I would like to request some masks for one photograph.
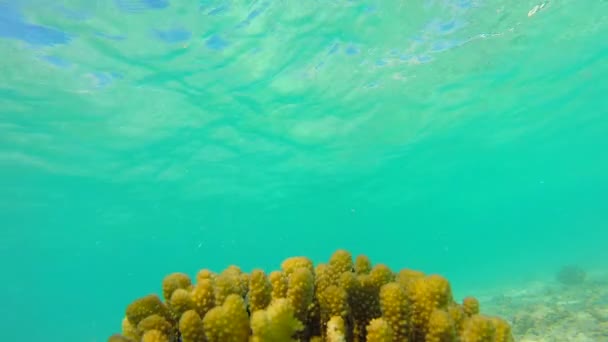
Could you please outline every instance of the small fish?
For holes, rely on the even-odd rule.
[[[530,17],[534,15],[539,11],[546,7],[547,2],[543,2],[543,3],[539,5],[535,5],[528,13],[528,17]]]

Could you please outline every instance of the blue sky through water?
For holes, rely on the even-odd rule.
[[[59,27],[52,27],[29,22],[24,14],[30,11],[36,12],[36,6],[44,6],[64,21],[88,21],[94,14],[94,9],[73,9],[59,3],[41,4],[36,1],[12,1],[0,2],[0,39],[18,40],[27,44],[33,49],[71,44],[74,39],[83,39],[78,32],[68,32]],[[202,42],[204,47],[212,51],[220,51],[230,46],[233,32],[249,25],[269,8],[271,2],[264,2],[252,7],[247,15],[237,24],[223,32],[208,32],[201,37],[196,37],[190,29],[180,24],[176,24],[169,27],[148,27],[150,37],[168,45]],[[421,63],[432,61],[432,54],[442,52],[465,42],[456,40],[442,39],[431,43],[431,49],[426,53],[417,55],[405,52],[399,52],[400,47],[395,47],[388,56],[379,57],[374,63],[378,68],[387,65],[386,59],[395,57],[402,61],[412,60]],[[410,37],[410,41],[419,44],[428,40],[429,35],[423,33],[434,32],[441,36],[448,35],[466,25],[463,21],[456,18],[441,19],[436,18],[429,21],[427,25]],[[114,7],[126,15],[134,15],[147,11],[160,11],[172,5],[168,0],[113,0]],[[201,1],[199,7],[200,15],[218,17],[231,12],[231,5],[227,2]],[[333,43],[328,49],[330,54],[339,52],[351,56],[358,56],[366,48],[356,41]],[[346,0],[349,5],[356,6],[362,15],[376,15],[377,7],[364,1]],[[52,55],[41,55],[40,59],[56,67],[68,69],[72,62]],[[94,73],[98,86],[108,86],[117,74],[109,71],[105,73]],[[110,40],[122,40],[129,39],[127,32],[112,34],[105,32],[95,32],[98,37]],[[473,7],[469,0],[456,0],[452,1],[443,1],[444,5],[465,10]],[[426,1],[428,7],[438,1]],[[339,37],[335,37],[335,41],[340,41]]]

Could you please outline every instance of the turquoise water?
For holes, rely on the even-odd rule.
[[[572,262],[594,271],[608,267],[608,1],[506,1],[486,0],[402,1],[214,1],[184,2],[162,0],[68,1],[0,1],[0,258],[3,267],[0,336],[2,340],[54,341],[102,341],[119,329],[125,306],[140,295],[159,291],[163,276],[175,270],[192,274],[203,267],[219,271],[230,264],[275,270],[286,256],[307,255],[317,262],[325,261],[335,249],[345,248],[397,269],[407,267],[448,276],[457,297],[533,278],[550,279],[561,265]]]

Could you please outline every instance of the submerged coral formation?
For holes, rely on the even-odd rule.
[[[556,279],[562,284],[571,286],[574,285],[578,285],[583,284],[587,276],[585,271],[579,266],[575,265],[565,265],[556,273]]]
[[[113,334],[108,341],[227,342],[287,342],[291,341],[318,342],[422,342],[513,342],[509,324],[501,318],[480,315],[478,300],[468,296],[461,304],[454,301],[449,282],[440,275],[426,275],[421,272],[407,269],[394,272],[383,264],[373,265],[367,257],[361,255],[354,258],[346,250],[337,250],[327,263],[315,265],[307,257],[292,257],[283,262],[280,269],[267,274],[259,268],[247,274],[234,265],[217,274],[208,270],[199,271],[194,284],[186,274],[176,273],[168,275],[162,283],[163,302],[158,295],[150,294],[133,301],[126,309],[122,325],[122,334]]]

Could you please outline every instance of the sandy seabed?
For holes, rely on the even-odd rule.
[[[486,314],[497,315],[506,319],[511,323],[516,342],[608,342],[608,273],[590,277],[581,283],[574,285],[564,285],[554,281],[543,282],[539,281],[531,282],[520,286],[480,293],[477,297],[480,301],[481,311]]]

